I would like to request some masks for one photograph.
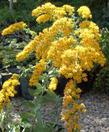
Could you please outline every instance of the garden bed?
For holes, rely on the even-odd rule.
[[[80,120],[81,128],[81,132],[108,132],[109,130],[109,97],[107,95],[103,94],[95,93],[91,91],[92,92],[87,93],[83,95],[82,94],[81,101],[86,105],[87,111],[86,113],[82,114]],[[19,117],[19,113],[20,114],[26,111],[27,109],[23,107],[23,102],[25,102],[25,100],[23,98],[19,97],[12,99],[13,109],[13,116],[15,118]],[[61,110],[61,108],[57,107],[59,108],[55,109],[55,104],[54,104],[51,102],[47,103],[49,104],[44,105],[44,106],[41,111],[46,122],[48,121],[52,121],[54,117],[53,113],[52,115],[49,113],[56,112],[58,110],[62,111]],[[15,114],[16,112],[16,115],[14,115]]]

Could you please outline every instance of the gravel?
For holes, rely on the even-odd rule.
[[[81,127],[81,131],[79,132],[109,132],[109,96],[105,95],[106,94],[102,94],[91,92],[84,94],[81,98],[81,102],[82,102],[86,105],[87,111],[86,113],[82,114],[81,113],[80,123]],[[25,100],[21,98],[16,98],[12,100],[13,106],[14,104],[14,109],[13,112],[14,110],[13,114],[14,113],[16,112],[18,115],[21,112],[25,111],[25,107],[24,109],[23,104],[22,102]],[[54,105],[54,104],[49,103],[49,104],[44,106],[44,108],[40,111],[44,114],[45,120],[49,120],[53,118],[49,113],[53,111],[54,111],[54,107],[56,109]]]
[[[95,92],[91,92],[86,94],[85,94],[81,97],[81,101],[86,105],[87,111],[87,112],[81,115],[80,123],[81,125],[81,132],[109,132],[109,96],[108,96],[104,94],[95,93],[97,94],[93,93]]]

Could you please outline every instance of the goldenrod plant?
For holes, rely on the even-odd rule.
[[[66,121],[65,122],[65,125],[68,131],[69,132],[80,130],[78,123],[79,117],[79,113],[85,111],[85,106],[82,104],[78,104],[77,101],[79,99],[79,95],[82,91],[80,89],[76,88],[76,84],[81,82],[83,81],[87,81],[87,75],[86,71],[91,71],[91,70],[94,66],[95,63],[100,64],[102,67],[105,63],[105,58],[103,54],[99,45],[99,41],[100,37],[99,27],[91,20],[92,16],[90,9],[86,6],[82,6],[78,9],[77,10],[73,7],[69,5],[65,5],[61,7],[57,7],[51,3],[47,3],[43,5],[38,7],[32,11],[32,16],[35,16],[38,23],[44,23],[48,21],[52,21],[53,23],[51,27],[47,28],[46,28],[35,37],[24,49],[24,50],[17,55],[16,58],[18,61],[22,61],[26,59],[29,55],[31,52],[35,52],[36,57],[39,61],[40,62],[36,65],[32,75],[30,79],[30,85],[33,86],[37,84],[39,79],[39,77],[46,69],[46,63],[50,60],[52,61],[52,65],[57,69],[58,69],[58,74],[59,74],[70,80],[67,84],[64,91],[62,115],[62,120]],[[54,90],[55,90],[57,85],[57,81],[56,78],[52,78],[50,84],[48,88]]]
[[[36,21],[40,24],[40,23],[44,23],[49,21],[53,22],[51,26],[46,28],[41,32],[31,41],[27,44],[21,52],[17,54],[16,59],[18,61],[22,62],[27,58],[28,58],[31,53],[34,53],[38,61],[34,67],[34,70],[29,82],[30,86],[36,86],[43,72],[46,71],[47,65],[50,60],[52,62],[52,66],[55,67],[58,72],[58,75],[64,76],[68,81],[65,87],[64,92],[63,103],[61,115],[61,119],[64,121],[68,132],[75,132],[80,131],[80,127],[78,123],[79,119],[79,114],[86,111],[85,106],[83,103],[78,103],[78,99],[80,98],[81,89],[76,87],[78,83],[80,83],[83,81],[87,81],[87,71],[91,71],[91,70],[94,66],[94,64],[99,64],[104,67],[105,62],[105,58],[99,45],[101,35],[98,27],[97,24],[92,21],[92,15],[90,9],[86,6],[81,6],[80,8],[76,9],[72,6],[68,5],[63,5],[62,7],[58,7],[50,3],[47,3],[43,5],[38,7],[32,11],[32,16],[36,17]],[[58,81],[56,77],[52,77],[49,85],[48,88],[51,91],[56,90],[57,85]]]

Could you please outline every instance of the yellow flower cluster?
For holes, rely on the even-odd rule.
[[[48,54],[47,58],[51,60],[52,60],[54,66],[58,68],[60,68],[62,63],[62,59],[61,56],[63,53],[65,51],[73,45],[77,44],[76,43],[76,41],[74,37],[72,36],[68,36],[70,37],[64,36],[66,37],[60,38],[57,42],[57,40],[53,42],[52,43],[52,44],[48,52]]]
[[[26,45],[23,51],[19,53],[18,53],[16,57],[17,61],[22,61],[28,57],[31,52],[35,51],[37,54],[38,55],[36,55],[38,59],[43,58],[45,58],[47,53],[47,50],[49,46],[51,43],[52,39],[53,39],[51,35],[49,34],[52,34],[52,30],[49,31],[48,29],[44,29],[42,33],[38,33],[40,34],[33,39],[35,40],[30,41],[28,45]],[[50,35],[51,37],[49,37]]]
[[[51,81],[48,87],[49,90],[52,91],[56,90],[58,82],[58,79],[55,77],[53,77],[50,79]]]
[[[75,85],[73,80],[69,80],[69,81],[66,85],[65,89],[64,90],[63,105],[61,114],[61,118],[64,122],[65,120],[65,125],[67,129],[68,132],[77,131],[81,130],[80,129],[79,123],[78,123],[80,115],[80,112],[84,112],[86,111],[85,106],[83,103],[80,103],[80,104],[77,102],[80,97],[81,89],[79,88],[75,88]]]
[[[10,102],[10,97],[14,97],[15,93],[16,95],[16,89],[15,91],[16,86],[20,84],[19,80],[19,76],[17,74],[13,74],[11,78],[3,83],[2,90],[0,92],[0,112],[6,104]]]
[[[77,11],[79,15],[83,18],[88,19],[88,18],[92,18],[92,15],[90,9],[86,6],[81,6]]]
[[[18,61],[22,61],[28,57],[31,52],[35,51],[36,52],[36,56],[39,60],[41,59],[48,60],[51,58],[49,57],[48,56],[48,52],[50,51],[50,47],[52,46],[53,41],[60,30],[61,35],[62,33],[63,35],[64,36],[69,35],[71,32],[73,28],[73,25],[71,19],[67,19],[65,16],[64,18],[62,18],[58,20],[56,20],[52,26],[52,27],[44,29],[42,33],[38,33],[40,34],[33,39],[35,40],[30,41],[28,45],[26,46],[25,46],[24,50],[17,54],[16,59]],[[69,44],[74,41],[73,37],[69,38],[68,41],[70,42],[68,42]],[[34,84],[34,85],[37,83],[30,83],[31,85]],[[67,38],[65,38],[66,40],[67,40]],[[57,29],[58,27],[58,31]],[[63,41],[64,43],[64,40]]]
[[[30,41],[28,45],[26,45],[22,53],[21,51],[18,55],[17,53],[16,60],[18,61],[22,61],[28,57],[30,53],[34,50],[36,42],[35,41],[35,37],[34,40]]]
[[[27,25],[23,22],[18,22],[16,23],[11,25],[3,30],[1,34],[4,36],[5,35],[11,34],[19,30],[20,30],[24,29]]]
[[[87,47],[80,45],[77,46],[73,49],[69,49],[65,51],[64,52],[61,56],[62,60],[61,66],[59,70],[60,74],[64,75],[67,78],[72,78],[79,83],[82,81],[82,76],[83,72],[87,70],[88,71],[89,71],[93,68],[94,64],[94,63],[98,63],[102,65],[104,65],[105,60],[103,55],[101,51],[97,51],[99,50],[93,47],[93,49],[91,46]]]
[[[36,65],[34,69],[33,73],[29,82],[29,85],[32,86],[36,85],[39,80],[39,77],[46,68],[46,62],[43,60],[39,60],[41,61],[37,64]]]
[[[65,16],[71,16],[72,15],[74,11],[74,7],[73,7],[69,5],[65,5],[61,7],[55,7],[57,6],[50,4],[52,3],[47,3],[43,5],[38,7],[32,11],[32,16],[33,16],[37,17],[36,21],[39,23],[43,22],[43,23],[48,21],[51,20],[49,21],[54,20],[61,18]]]
[[[24,50],[17,55],[16,58],[18,61],[22,61],[26,58],[27,58],[29,54],[33,51],[36,51],[36,55],[39,59],[42,58],[47,58],[47,52],[49,48],[51,45],[51,43],[55,38],[59,31],[64,35],[66,35],[70,34],[73,28],[73,24],[71,19],[67,19],[65,16],[64,18],[62,18],[54,22],[54,25],[53,23],[52,27],[44,29],[42,33],[38,33],[40,34],[34,38],[35,39],[31,41],[24,49]],[[58,31],[57,29],[58,27]]]

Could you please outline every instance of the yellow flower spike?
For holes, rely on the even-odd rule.
[[[39,23],[43,22],[44,23],[48,21],[49,19],[50,21],[50,16],[47,14],[45,14],[40,16],[35,20]]]
[[[16,55],[16,60],[18,61],[22,61],[26,59],[29,55],[31,53],[34,51],[36,46],[37,46],[38,42],[37,43],[38,39],[37,41],[38,37],[36,36],[35,38],[28,43],[29,44],[25,46],[23,50],[24,51],[22,51]]]
[[[49,2],[47,3],[46,3],[43,5],[38,7],[32,11],[32,16],[38,17],[39,16],[43,14],[52,14],[56,7],[54,6],[56,5],[54,5]]]
[[[77,129],[79,132],[80,128],[80,127],[78,123],[79,119],[79,112],[83,112],[85,108],[86,107],[82,104],[77,103],[78,98],[79,100],[79,95],[81,91],[78,87],[78,89],[75,88],[74,82],[73,80],[69,80],[69,82],[67,83],[65,88],[64,91],[63,103],[62,108],[63,106],[61,114],[61,119],[65,121],[65,125],[67,129],[68,132],[71,132]],[[67,91],[70,89],[70,92]],[[72,105],[71,106],[71,107],[68,106]]]
[[[10,34],[12,34],[17,31],[20,30],[24,29],[27,25],[23,22],[18,22],[16,23],[11,25],[3,30],[1,34],[4,36]]]
[[[44,70],[45,72],[46,67],[46,63],[43,59],[41,60],[40,61],[38,64],[37,63],[34,69],[33,73],[29,81],[29,85],[32,86],[36,86],[37,82],[38,84],[39,77],[43,72]]]
[[[10,102],[10,97],[15,97],[13,96],[17,93],[15,89],[16,87],[16,86],[20,85],[19,79],[19,75],[17,74],[13,74],[11,78],[10,76],[10,79],[9,79],[3,83],[2,90],[0,92],[0,112],[6,104]]]
[[[67,15],[71,16],[74,12],[74,7],[73,7],[69,5],[65,5],[62,7],[57,7],[50,3],[47,3],[43,5],[41,6],[40,6],[32,11],[32,16],[33,16],[37,17],[36,21],[39,23],[43,22],[43,23],[50,20],[56,20],[61,18]]]

